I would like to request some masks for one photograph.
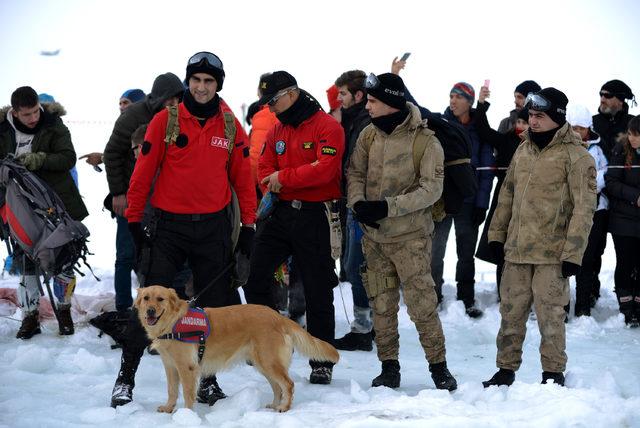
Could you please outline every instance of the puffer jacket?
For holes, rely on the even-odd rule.
[[[490,225],[488,240],[504,243],[505,261],[522,264],[555,264],[565,261],[580,265],[587,244],[596,205],[597,188],[595,162],[569,124],[565,123],[556,133],[549,145],[542,150],[529,140],[529,130],[523,133],[525,140],[518,148],[512,160],[499,196],[498,205]]]
[[[368,238],[376,242],[383,243],[399,242],[431,233],[434,227],[430,207],[440,198],[443,189],[444,169],[444,152],[433,131],[429,130],[421,119],[420,112],[414,104],[407,102],[411,113],[389,136],[371,123],[361,132],[350,160],[350,166],[348,172],[348,205],[351,209],[355,203],[362,200],[374,201],[379,200],[386,200],[388,207],[388,217],[378,221],[380,228],[376,229],[363,225],[364,232]],[[414,169],[413,146],[416,137],[427,139],[424,153],[421,158],[419,175]],[[374,138],[368,149],[365,141],[369,132],[374,132]]]
[[[626,155],[624,149],[624,142],[616,144],[612,152],[610,165],[618,167],[616,168],[609,168],[605,176],[606,186],[606,192],[609,197],[610,205],[610,213],[608,231],[614,235],[633,237],[640,237],[640,208],[637,203],[640,198],[640,156],[634,151],[632,152],[631,165],[635,168],[619,168],[626,165]]]
[[[35,135],[31,144],[31,153],[42,152],[47,154],[44,163],[40,169],[34,171],[35,174],[51,186],[63,202],[68,213],[74,220],[81,220],[87,216],[88,212],[83,202],[77,187],[74,182],[70,170],[74,167],[76,160],[76,155],[69,131],[60,118],[65,112],[63,107],[58,102],[43,104],[44,109],[41,113],[42,127]],[[0,158],[15,153],[16,149],[15,129],[6,117],[10,112],[10,107],[5,107],[0,112]]]

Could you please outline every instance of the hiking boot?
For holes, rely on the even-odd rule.
[[[465,308],[465,311],[468,317],[475,319],[483,316],[483,311],[479,309],[473,305],[472,305]]]
[[[135,374],[141,358],[129,353],[123,352],[121,359],[121,367],[112,391],[111,402],[111,407],[115,408],[130,403],[132,400],[132,393],[135,386]]]
[[[588,316],[586,317],[591,316],[591,308],[590,306],[584,307],[580,307],[576,306],[574,310],[575,317]]]
[[[311,384],[321,384],[326,385],[330,384],[332,379],[332,375],[333,363],[327,362],[321,362],[311,361],[310,364],[312,368],[309,380]]]
[[[508,386],[512,385],[515,379],[515,373],[513,370],[500,368],[499,371],[494,374],[491,379],[482,382],[484,388],[488,388],[490,386],[500,386],[504,385]]]
[[[372,380],[372,387],[385,386],[391,388],[399,388],[401,379],[400,366],[398,360],[383,360],[382,363],[382,370],[381,374]]]
[[[218,385],[216,375],[209,375],[201,378],[197,394],[197,402],[207,404],[211,406],[215,404],[218,400],[223,399],[227,397]]]
[[[371,332],[367,333],[359,333],[351,332],[340,338],[335,340],[334,343],[335,348],[339,350],[352,351],[372,351],[373,347],[372,343],[373,341]]]
[[[542,384],[547,384],[554,383],[561,386],[564,386],[565,380],[564,374],[561,372],[553,372],[543,371],[542,376]],[[549,381],[553,381],[554,382],[549,382]]]
[[[20,327],[16,335],[16,338],[25,340],[30,338],[37,334],[41,334],[41,330],[39,322],[39,313],[36,309],[35,311],[29,312],[25,314]]]
[[[446,362],[440,362],[442,363],[429,364],[429,370],[431,374],[432,379],[437,389],[442,389],[450,391],[453,391],[457,389],[457,382],[448,370]]]
[[[73,321],[71,315],[71,304],[58,304],[58,317],[59,331],[60,335],[70,335],[74,334],[74,326]]]

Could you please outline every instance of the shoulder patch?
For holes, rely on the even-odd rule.
[[[278,155],[281,155],[285,153],[286,149],[286,143],[282,140],[280,140],[275,143],[275,150]]]
[[[438,178],[444,178],[444,166],[440,165],[437,165],[435,169],[435,177]]]
[[[303,142],[303,149],[305,150],[309,150],[313,148],[314,143],[312,142]]]
[[[337,153],[337,149],[333,147],[329,146],[325,146],[321,148],[321,153],[325,155],[335,156]]]

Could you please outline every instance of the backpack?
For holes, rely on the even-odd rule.
[[[471,144],[464,130],[458,125],[450,122],[439,114],[429,113],[421,125],[433,131],[443,147],[445,157],[444,164],[444,180],[442,197],[433,205],[432,212],[433,221],[441,221],[449,214],[455,214],[459,212],[465,197],[475,195],[477,188],[474,172],[470,162],[471,154]],[[427,139],[417,137],[425,134],[416,132],[412,147],[414,170],[417,176],[419,175],[420,165],[426,146]],[[364,130],[363,144],[368,152],[375,137],[375,131],[372,126]],[[458,184],[459,180],[451,179],[451,175],[464,177],[470,183],[464,187]]]
[[[0,211],[3,223],[7,224],[11,237],[34,263],[41,273],[48,279],[78,265],[81,258],[87,267],[86,258],[88,251],[86,243],[90,233],[84,224],[71,218],[66,210],[62,201],[52,188],[35,174],[28,170],[11,156],[0,161]]]

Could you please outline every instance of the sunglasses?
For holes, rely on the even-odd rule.
[[[615,97],[615,94],[609,93],[610,92],[606,92],[600,91],[602,92],[599,92],[600,97],[603,97],[607,99],[611,99],[611,98]]]
[[[296,87],[295,85],[284,89],[279,92],[267,102],[268,107],[269,106],[274,106],[280,98],[295,89],[297,89],[297,85]]]
[[[223,69],[223,65],[220,59],[214,54],[209,52],[203,51],[204,52],[199,52],[193,55],[188,61],[188,65],[193,65],[198,64],[205,61],[210,65],[215,68]]]

